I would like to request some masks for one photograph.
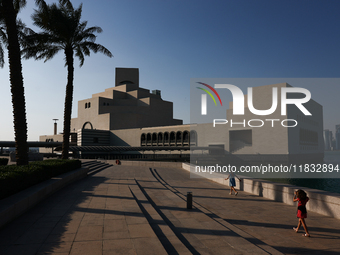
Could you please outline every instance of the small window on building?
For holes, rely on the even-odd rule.
[[[106,106],[106,103],[104,101],[103,105]]]
[[[85,109],[88,108],[88,104],[86,102],[85,105]]]
[[[91,107],[91,103],[89,101],[88,106],[89,109]]]

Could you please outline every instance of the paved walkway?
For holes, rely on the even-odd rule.
[[[4,228],[0,230],[0,254],[20,255],[43,254],[100,255],[113,254],[272,254],[340,254],[340,221],[310,212],[306,221],[311,234],[310,238],[302,237],[302,230],[297,235],[292,229],[297,223],[295,207],[272,201],[243,192],[239,192],[238,196],[230,196],[226,187],[204,179],[190,179],[188,172],[181,169],[120,166],[111,166],[71,185],[58,192]],[[194,198],[194,210],[186,210],[185,194],[192,190]]]

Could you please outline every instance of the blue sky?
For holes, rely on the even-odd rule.
[[[96,42],[106,46],[113,54],[115,58],[109,58],[101,54],[93,54],[86,59],[83,67],[79,69],[79,62],[75,61],[74,100],[73,117],[77,117],[77,101],[85,99],[114,85],[114,71],[116,67],[129,67],[140,68],[140,86],[151,90],[156,89],[162,90],[162,99],[174,102],[174,118],[183,119],[185,124],[190,122],[190,78],[329,78],[340,77],[340,32],[339,1],[287,0],[283,1],[261,0],[218,1],[182,0],[125,0],[77,1],[73,0],[74,7],[83,2],[83,20],[87,20],[90,27],[96,25],[102,27],[103,33],[99,34]],[[62,132],[62,126],[66,73],[63,56],[61,53],[48,62],[29,60],[23,60],[23,69],[28,127],[28,140],[38,140],[40,135],[53,134],[53,118],[59,118],[58,132]],[[14,136],[10,86],[8,80],[8,68],[6,59],[6,67],[0,70],[0,107],[1,111],[0,140],[13,140]],[[37,30],[31,23],[30,15],[35,7],[31,0],[18,16],[30,27]],[[333,96],[338,91],[328,87],[326,92]],[[314,93],[326,93],[324,88],[316,88]],[[325,124],[325,128],[334,129],[333,124]],[[340,121],[340,114],[334,118]]]

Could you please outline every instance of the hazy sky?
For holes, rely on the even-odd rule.
[[[97,93],[114,86],[114,71],[116,67],[128,67],[139,68],[140,76],[140,86],[151,90],[156,89],[161,90],[163,100],[174,101],[174,117],[190,123],[190,78],[329,78],[340,77],[340,26],[340,1],[287,0],[283,1],[261,0],[206,1],[194,0],[118,0],[78,1],[73,0],[75,8],[83,2],[83,20],[88,20],[88,26],[101,26],[104,32],[99,34],[96,42],[106,46],[113,54],[115,58],[109,58],[101,54],[93,54],[85,60],[84,66],[80,69],[78,60],[75,61],[74,97],[72,118],[77,116],[77,101],[88,98]],[[53,134],[53,119],[58,117],[58,132],[62,132],[64,97],[67,74],[62,53],[48,62],[29,60],[22,60],[23,69],[28,127],[28,140],[38,140],[40,135]],[[8,80],[8,61],[6,58],[6,67],[0,70],[0,141],[14,140],[10,86]],[[29,1],[26,7],[18,16],[30,27],[37,30],[31,23],[30,16],[35,8],[34,1]],[[314,89],[314,93],[334,96],[339,90],[321,87]],[[325,124],[325,128],[334,129],[333,124]],[[340,113],[335,118],[340,124]]]

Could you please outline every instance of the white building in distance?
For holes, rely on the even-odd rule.
[[[197,152],[202,154],[211,152],[218,148],[220,153],[229,158],[254,161],[258,159],[273,161],[287,161],[303,159],[308,160],[322,160],[324,151],[323,126],[323,107],[312,99],[303,105],[313,114],[307,117],[294,105],[287,105],[287,114],[284,119],[294,119],[298,125],[294,127],[287,127],[288,123],[282,124],[282,117],[279,108],[270,115],[266,116],[258,116],[251,113],[245,99],[245,115],[233,115],[232,102],[230,102],[226,115],[229,125],[216,125],[214,128],[212,123],[191,125],[183,125],[181,120],[173,119],[173,103],[163,100],[158,90],[152,92],[139,86],[139,72],[137,68],[116,68],[115,86],[78,102],[78,117],[71,120],[71,142],[78,146],[114,146],[145,147],[158,147],[159,151],[151,153],[162,154],[170,154],[168,150],[162,150],[170,147],[191,148],[192,156]],[[257,109],[269,109],[272,104],[272,88],[292,87],[286,83],[253,87],[253,101]],[[45,135],[40,137],[40,141],[62,141],[62,135]],[[190,151],[178,150],[170,153],[181,155],[190,153]],[[101,156],[119,157],[115,152],[109,153],[105,152]],[[51,152],[51,149],[41,149],[41,153]],[[231,121],[244,124],[230,126]],[[130,154],[141,155],[141,151],[130,152]],[[260,127],[252,127],[262,122],[266,124]],[[87,156],[94,156],[99,154],[89,152]],[[278,122],[271,122],[267,119],[281,120]],[[258,122],[252,121],[250,126],[249,121],[254,119]],[[204,151],[203,147],[210,149]]]

